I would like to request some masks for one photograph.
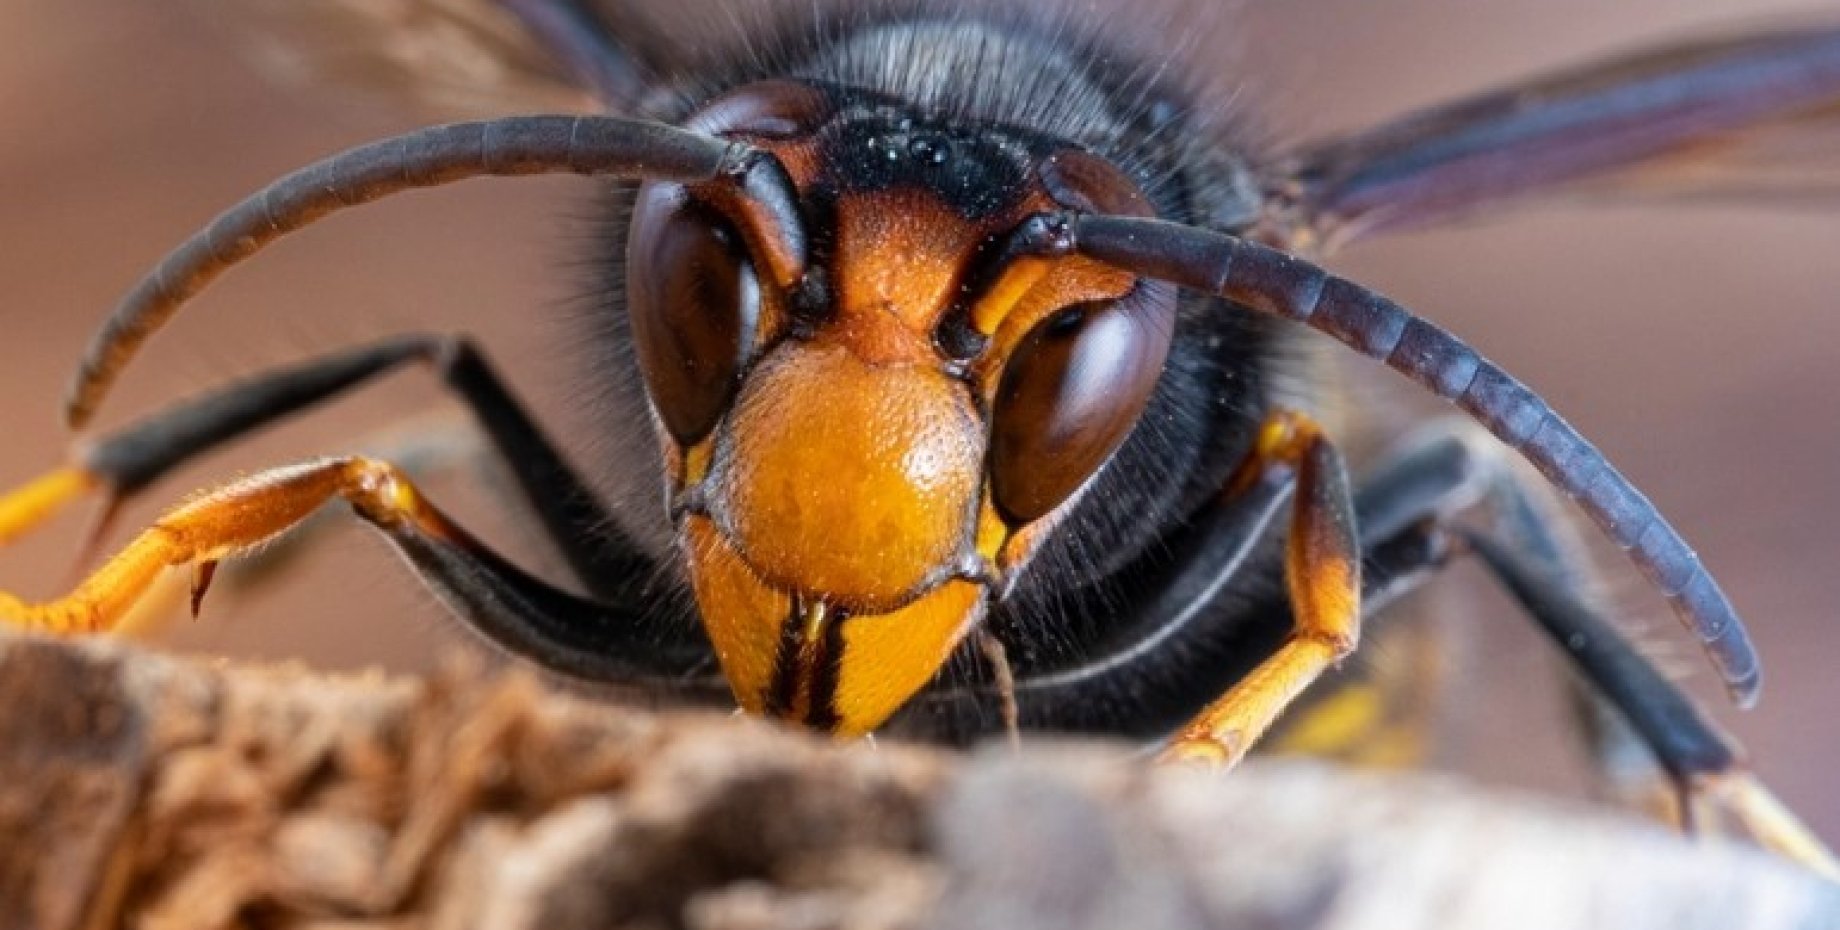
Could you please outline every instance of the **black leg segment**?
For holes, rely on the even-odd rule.
[[[1543,631],[1559,646],[1601,697],[1618,709],[1674,780],[1684,787],[1696,776],[1729,771],[1739,760],[1732,744],[1675,684],[1667,679],[1605,619],[1555,577],[1489,534],[1469,529],[1459,530],[1465,549],[1477,555]]]
[[[411,362],[425,364],[465,404],[512,472],[524,498],[580,581],[602,596],[631,596],[637,584],[651,581],[658,569],[620,530],[597,497],[562,456],[476,347],[461,336],[407,335],[260,375],[194,399],[90,444],[79,452],[80,464],[118,499],[126,499],[190,458],[346,392]]]
[[[437,513],[438,523],[376,518],[360,508],[358,512],[384,533],[420,576],[475,633],[497,648],[535,663],[540,668],[590,685],[634,688],[717,703],[730,699],[690,603],[607,604],[587,599],[555,587],[529,574]]]

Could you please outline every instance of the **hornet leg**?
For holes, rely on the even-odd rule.
[[[1352,495],[1340,456],[1314,423],[1295,413],[1278,413],[1262,428],[1256,448],[1228,493],[1257,483],[1266,471],[1283,466],[1296,471],[1296,488],[1285,555],[1285,584],[1294,616],[1293,630],[1279,648],[1180,731],[1162,755],[1165,760],[1207,760],[1231,766],[1239,761],[1304,689],[1356,648],[1360,625],[1360,561]]]
[[[474,345],[461,337],[410,334],[251,378],[179,405],[78,449],[73,463],[0,498],[0,545],[14,540],[87,493],[101,493],[106,498],[97,536],[119,506],[156,480],[197,455],[363,385],[409,363],[427,364],[466,406],[510,468],[525,499],[577,577],[588,589],[606,597],[621,593],[635,579],[650,579],[654,566],[622,534],[596,496],[560,454]]]
[[[0,622],[62,635],[111,631],[167,570],[190,568],[194,573],[194,605],[203,597],[218,562],[241,555],[299,524],[325,504],[339,498],[391,540],[430,585],[471,628],[495,644],[552,670],[598,683],[635,684],[677,689],[705,684],[708,650],[692,641],[675,643],[646,621],[657,614],[644,603],[605,605],[579,598],[529,576],[473,538],[421,495],[405,475],[389,464],[359,457],[340,457],[269,470],[223,487],[172,509],[64,597],[37,605],[0,592]]]

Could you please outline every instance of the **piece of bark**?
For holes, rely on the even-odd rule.
[[[1392,928],[1796,928],[1840,925],[1840,889],[1746,848],[1688,841],[1605,813],[1480,792],[1449,779],[1363,775],[1303,764],[1255,763],[1229,775],[1152,769],[1116,746],[1042,743],[1019,755],[996,749],[965,756],[900,745],[842,746],[754,721],[706,714],[653,714],[555,694],[525,675],[491,677],[462,671],[422,681],[190,662],[117,645],[0,637],[0,928],[277,928],[334,930],[554,930],[687,927],[696,930],[820,930],[824,928]]]

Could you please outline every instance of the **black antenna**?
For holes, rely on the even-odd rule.
[[[1665,595],[1679,617],[1699,639],[1735,702],[1746,707],[1755,703],[1761,685],[1760,664],[1742,620],[1698,557],[1646,497],[1533,391],[1449,333],[1382,296],[1288,253],[1212,231],[1157,220],[1076,214],[1062,218],[1078,252],[1130,271],[1229,299],[1248,308],[1302,322],[1383,363],[1469,413],[1499,439],[1518,452],[1587,513]]]
[[[652,122],[595,116],[524,116],[432,127],[350,149],[289,174],[224,212],[174,250],[132,288],[90,344],[66,398],[65,419],[75,429],[88,422],[118,376],[146,340],[213,279],[274,240],[338,210],[414,189],[433,187],[477,177],[564,173],[611,176],[634,180],[703,181],[725,174],[746,175],[755,151],[746,146]]]

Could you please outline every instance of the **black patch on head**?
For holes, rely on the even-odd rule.
[[[990,131],[974,131],[942,121],[921,119],[885,107],[876,112],[844,116],[825,131],[821,140],[827,183],[840,192],[869,192],[904,189],[930,192],[967,219],[978,220],[1004,211],[1015,204],[1025,191],[1030,154],[1024,147]]]

